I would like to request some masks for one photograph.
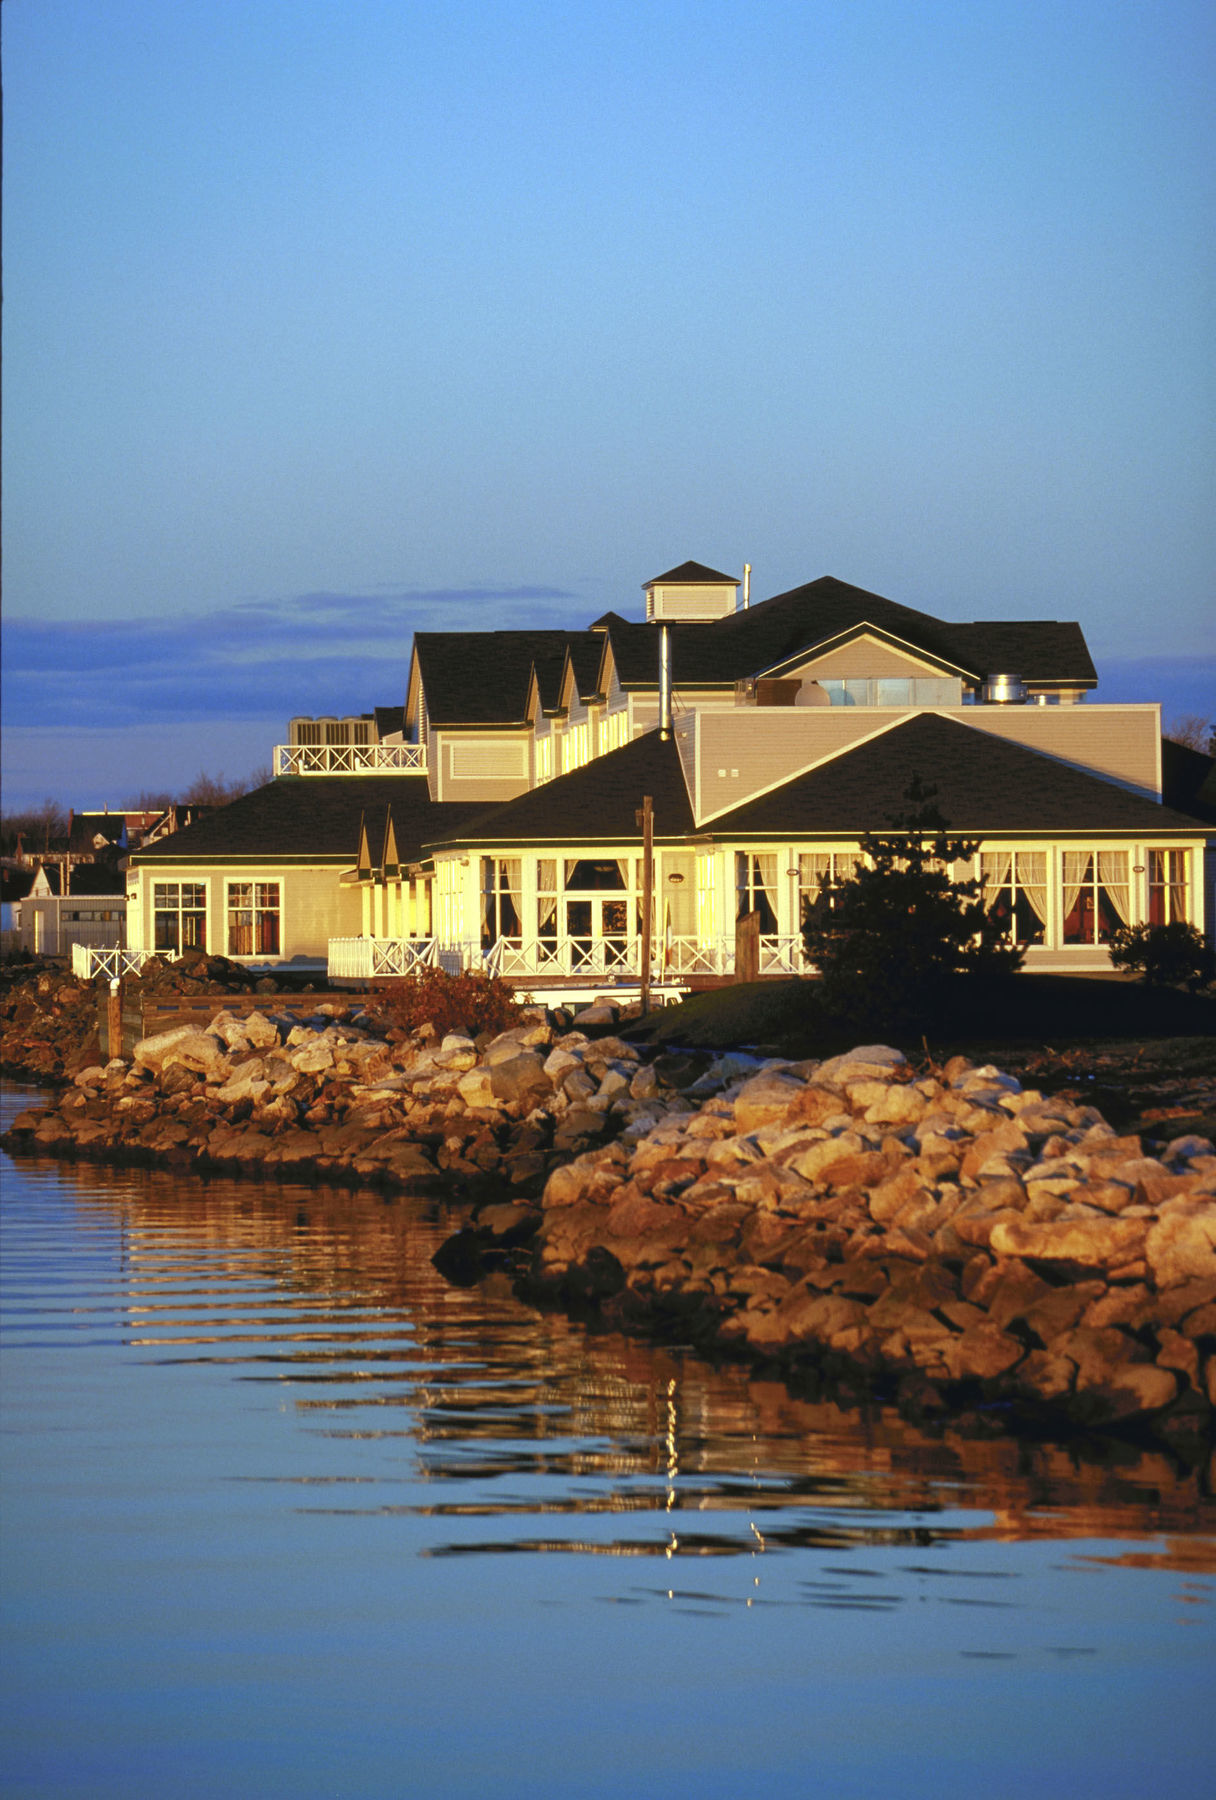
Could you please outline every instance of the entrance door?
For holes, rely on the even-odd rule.
[[[571,971],[624,969],[628,962],[629,938],[629,900],[622,896],[597,896],[582,898],[567,898],[565,902],[566,934],[570,943]]]

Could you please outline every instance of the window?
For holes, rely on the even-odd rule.
[[[501,858],[483,857],[481,861],[482,870],[481,945],[484,950],[491,948],[501,937],[519,941],[522,935],[521,914],[521,860],[517,858]]]
[[[561,747],[563,773],[570,772],[585,765],[591,758],[591,728],[589,720],[568,726]]]
[[[1126,850],[1064,850],[1062,857],[1062,911],[1064,920],[1062,936],[1064,944],[1101,944],[1109,941],[1118,927],[1129,922],[1129,858]]]
[[[958,706],[962,704],[962,680],[947,677],[903,676],[895,677],[885,676],[871,678],[821,679],[820,683],[833,706]]]
[[[737,920],[754,911],[760,912],[760,928],[762,936],[777,934],[777,872],[778,858],[775,853],[758,855],[736,853]]]
[[[697,895],[696,899],[697,919],[697,938],[700,945],[712,945],[716,937],[716,865],[713,853],[698,852],[696,862]]]
[[[628,711],[623,707],[616,712],[604,715],[599,722],[599,753],[605,754],[623,746],[628,740]]]
[[[1047,853],[1005,850],[981,854],[981,874],[984,880],[983,897],[986,910],[999,921],[1009,942],[1021,946],[1044,943],[1047,912]]]
[[[538,858],[537,863],[537,933],[543,955],[550,957],[555,955],[558,925],[557,863],[555,858]]]
[[[206,889],[204,883],[180,882],[153,883],[154,951],[176,954],[189,949],[206,950]]]
[[[566,860],[564,871],[566,889],[599,891],[604,890],[628,891],[631,886],[630,858],[597,860],[589,859]]]
[[[552,779],[554,774],[553,761],[553,737],[550,733],[537,737],[535,747],[535,784],[540,785]]]
[[[1154,925],[1188,920],[1189,852],[1184,849],[1174,850],[1148,850],[1148,922]]]
[[[857,855],[853,853],[823,852],[800,853],[798,860],[799,908],[798,915],[799,929],[805,926],[812,913],[818,909],[834,909],[840,886],[853,877]]]
[[[280,951],[280,884],[276,881],[229,882],[227,893],[227,954],[232,957],[259,955],[278,955]]]

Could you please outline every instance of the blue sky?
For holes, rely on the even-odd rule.
[[[361,710],[399,700],[414,628],[587,622],[608,606],[636,612],[642,580],[689,556],[735,571],[752,561],[756,599],[828,572],[946,617],[1078,617],[1103,674],[1100,698],[1162,698],[1167,714],[1216,711],[1214,274],[1216,16],[1204,1],[885,0],[597,5],[222,0],[203,9],[139,0],[7,0],[5,5],[4,466],[6,804],[51,795],[80,807],[265,763],[292,712]]]

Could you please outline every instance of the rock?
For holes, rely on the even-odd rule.
[[[785,1068],[770,1068],[746,1081],[735,1097],[735,1117],[738,1131],[742,1134],[752,1132],[764,1125],[784,1121],[792,1104],[800,1099],[805,1085]]]
[[[544,1060],[533,1050],[517,1049],[517,1054],[489,1066],[490,1089],[495,1099],[506,1104],[516,1104],[527,1111],[540,1099],[552,1092],[552,1085],[546,1072]]]
[[[958,1379],[992,1380],[1016,1367],[1026,1354],[1025,1347],[1019,1340],[989,1321],[968,1329],[961,1334],[952,1353],[952,1363]]]
[[[252,1047],[257,1050],[262,1050],[277,1046],[280,1040],[279,1027],[262,1011],[253,1011],[246,1016],[243,1023],[244,1036]]]
[[[597,1001],[574,1014],[573,1023],[575,1027],[582,1030],[599,1026],[615,1024],[619,1015],[617,1007],[607,1001]]]
[[[140,1040],[135,1044],[132,1060],[149,1068],[158,1069],[169,1051],[178,1043],[197,1034],[195,1026],[183,1025]]]
[[[1160,1206],[1158,1220],[1147,1232],[1145,1256],[1158,1288],[1168,1288],[1190,1280],[1206,1281],[1216,1278],[1216,1201],[1199,1198],[1174,1198]]]
[[[470,1069],[461,1074],[457,1083],[457,1092],[468,1107],[492,1107],[495,1103],[495,1095],[490,1066],[482,1065]]]
[[[994,1226],[990,1239],[991,1248],[999,1254],[1039,1260],[1072,1262],[1088,1267],[1103,1268],[1127,1262],[1144,1248],[1148,1223],[1142,1218],[1123,1217],[1067,1218],[1037,1223],[1022,1219],[1004,1220]]]

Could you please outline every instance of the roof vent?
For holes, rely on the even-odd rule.
[[[1024,681],[1019,675],[1004,673],[990,675],[985,681],[983,691],[983,699],[985,704],[1020,705],[1027,703],[1028,691]]]

